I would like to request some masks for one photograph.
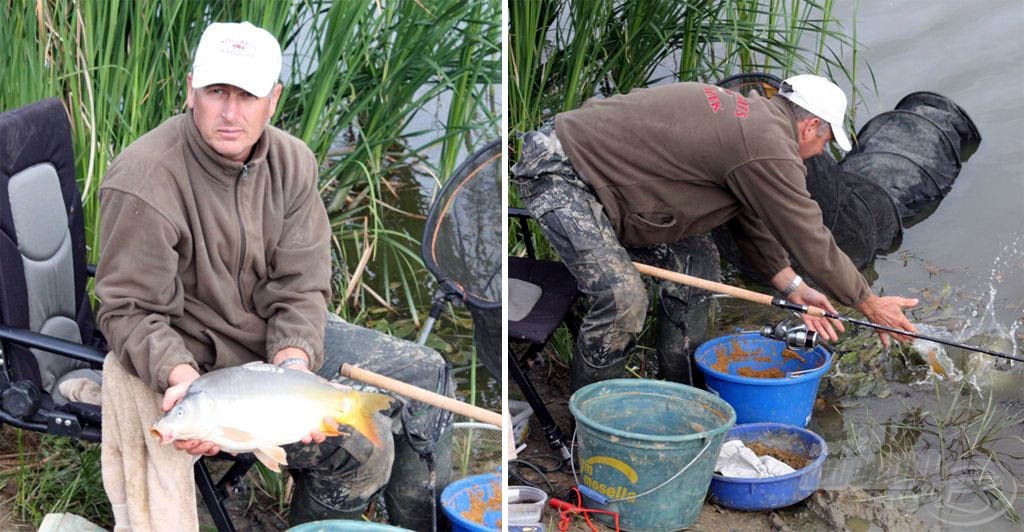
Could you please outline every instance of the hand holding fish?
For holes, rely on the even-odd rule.
[[[271,363],[276,366],[282,366],[282,363],[293,361],[298,363],[288,364],[290,369],[312,373],[311,369],[308,362],[309,358],[307,353],[299,348],[291,347],[287,347],[278,351],[273,358]],[[302,439],[302,443],[307,444],[313,443],[318,444],[323,443],[326,439],[328,435],[318,430],[313,430],[310,434]],[[331,432],[337,432],[338,424],[332,417],[325,417],[323,421],[324,426],[329,427]],[[351,388],[335,383],[330,383],[334,386],[343,390],[351,390]]]
[[[190,384],[200,376],[196,370],[187,364],[182,364],[173,368],[169,375],[168,382],[171,386],[165,391],[161,407],[162,411],[166,412],[172,409],[186,394]],[[185,451],[193,455],[200,455],[213,456],[219,453],[219,448],[215,443],[199,440],[178,440],[173,442],[176,449]]]

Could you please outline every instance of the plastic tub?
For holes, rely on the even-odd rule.
[[[729,508],[747,511],[762,511],[786,507],[806,499],[816,491],[820,481],[822,466],[828,454],[828,447],[823,438],[811,431],[797,426],[772,423],[753,423],[734,426],[726,435],[726,441],[739,438],[746,444],[756,442],[812,460],[808,465],[792,473],[778,477],[754,479],[726,477],[718,474],[713,474],[710,487],[710,500],[716,504]]]
[[[525,486],[509,486],[507,491],[508,503],[508,525],[527,525],[539,523],[548,497],[545,492],[537,488]]]
[[[804,427],[809,422],[820,381],[831,365],[831,354],[822,346],[809,350],[788,350],[784,342],[766,338],[757,333],[743,333],[718,338],[704,343],[695,352],[696,364],[705,376],[705,386],[730,404],[736,411],[737,423],[774,422]],[[780,378],[766,378],[774,373]]]

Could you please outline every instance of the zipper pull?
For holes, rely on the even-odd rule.
[[[248,164],[244,164],[242,167],[241,175],[241,179],[245,180],[248,176],[249,170]]]

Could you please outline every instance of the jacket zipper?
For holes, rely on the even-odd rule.
[[[235,202],[236,212],[239,230],[240,242],[238,265],[236,272],[236,286],[242,308],[246,307],[244,297],[242,293],[242,270],[244,266],[244,261],[247,251],[245,226],[241,206],[241,186],[248,176],[248,164],[242,166],[241,171],[235,185]]]

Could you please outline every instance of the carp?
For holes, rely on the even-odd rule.
[[[317,375],[258,362],[211,371],[192,382],[183,398],[151,427],[151,434],[160,438],[162,445],[178,440],[203,440],[217,444],[222,450],[232,453],[251,452],[271,470],[280,471],[279,465],[287,465],[286,454],[281,446],[299,441],[315,430],[331,436],[344,434],[323,420],[328,417],[357,431],[379,448],[383,445],[371,418],[377,413],[390,407],[391,399],[385,395],[339,388]]]

